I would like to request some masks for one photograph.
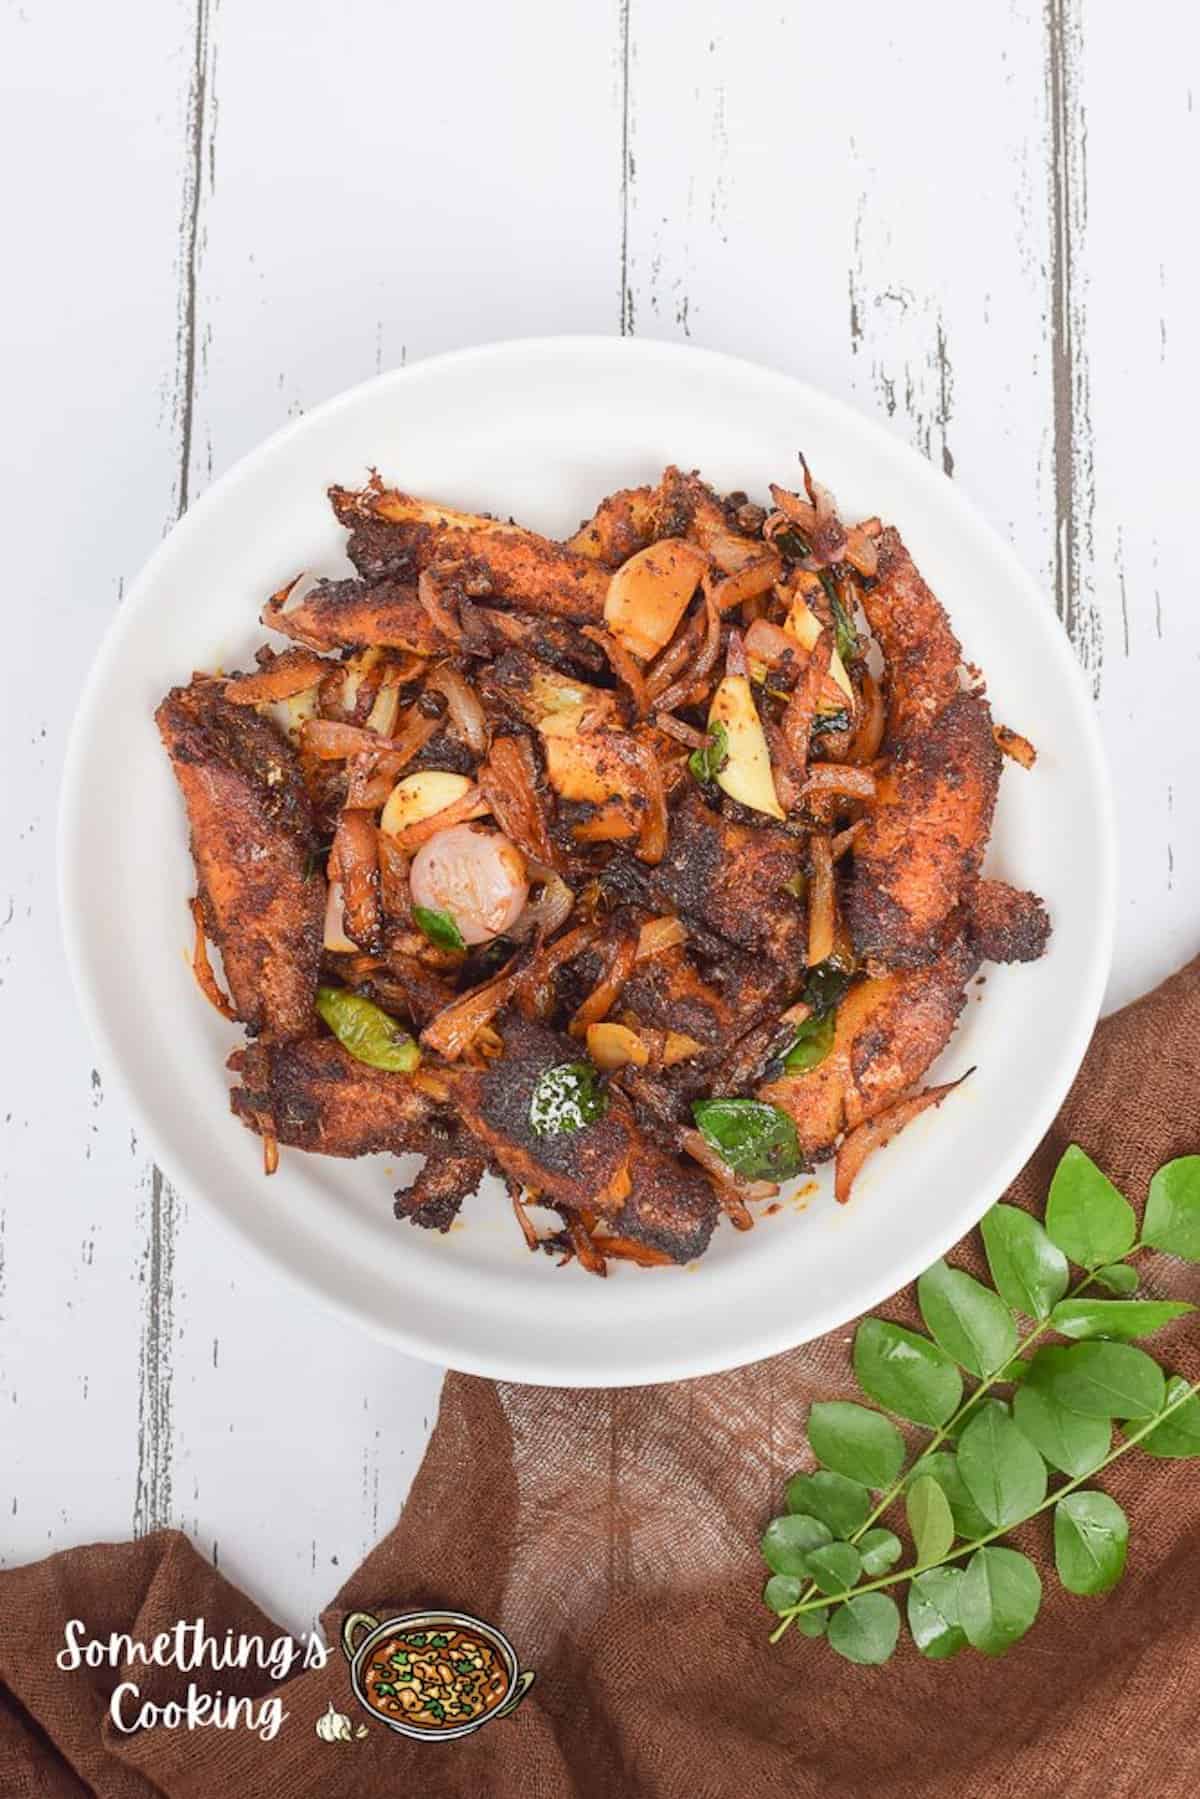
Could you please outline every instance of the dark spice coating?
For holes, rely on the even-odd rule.
[[[830,1156],[841,1133],[884,1110],[917,1081],[947,1043],[965,1002],[964,985],[979,963],[976,951],[959,941],[928,968],[865,980],[852,987],[838,1008],[834,1046],[827,1059],[805,1074],[772,1079],[759,1088],[758,1097],[785,1110],[795,1121],[802,1151],[814,1161]]]
[[[943,607],[922,578],[895,528],[887,527],[877,540],[878,564],[876,582],[863,593],[861,604],[884,658],[888,704],[887,745],[893,748],[905,745],[909,738],[927,728],[960,691],[961,648]]]
[[[231,1093],[231,1109],[252,1129],[272,1128],[280,1144],[328,1155],[351,1157],[377,1152],[399,1153],[429,1150],[432,1129],[450,1131],[449,1114],[443,1124],[432,1101],[406,1077],[368,1066],[349,1054],[331,1034],[283,1043],[259,1043],[233,1053],[227,1065],[241,1080]]]
[[[981,960],[1003,963],[1032,962],[1044,955],[1051,931],[1050,921],[1043,902],[1036,894],[1018,889],[1000,880],[980,880],[972,891],[969,908],[968,931]]]
[[[394,1197],[394,1215],[423,1228],[446,1232],[458,1214],[464,1199],[475,1192],[485,1172],[486,1162],[465,1132],[462,1137],[470,1147],[438,1149],[431,1153],[408,1189],[398,1189]]]
[[[913,737],[893,768],[880,779],[876,799],[853,849],[851,872],[842,889],[843,910],[859,957],[887,969],[921,967],[937,959],[955,926],[958,907],[970,899],[988,839],[999,782],[1001,759],[992,735],[990,713],[981,695],[960,691],[926,730]]]
[[[237,1015],[251,1032],[284,1039],[310,1030],[322,941],[326,882],[312,864],[318,841],[313,811],[294,752],[272,724],[249,707],[234,705],[221,698],[221,682],[198,677],[188,687],[172,689],[156,711],[156,720],[187,806],[193,856],[207,934],[221,951],[227,983]]]
[[[805,909],[785,888],[803,868],[798,842],[782,830],[733,822],[708,808],[695,785],[689,782],[672,816],[669,845],[661,863],[651,871],[648,889],[654,901],[695,919],[733,945],[778,958],[781,969],[794,968],[803,956]]]
[[[352,646],[381,646],[429,656],[446,647],[417,596],[415,586],[387,577],[366,582],[352,578],[336,581],[320,581],[297,603],[285,611],[269,611],[263,619],[271,628],[319,651]]]
[[[743,1034],[770,1012],[783,1006],[789,985],[787,974],[767,961],[732,949],[721,960],[706,959],[703,968],[687,948],[677,947],[638,966],[622,992],[621,1009],[645,1024],[690,1036],[709,1053],[695,1059],[707,1066],[714,1056],[727,1057]]]

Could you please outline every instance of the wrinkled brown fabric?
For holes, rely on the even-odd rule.
[[[359,1721],[341,1655],[280,1688],[290,1717],[272,1744],[244,1730],[115,1734],[104,1713],[120,1671],[61,1673],[54,1664],[66,1618],[84,1618],[91,1636],[122,1628],[144,1638],[184,1617],[273,1638],[277,1629],[173,1532],[126,1545],[85,1547],[0,1575],[0,1789],[5,1799],[96,1793],[107,1799],[425,1794],[464,1799],[678,1799],[894,1794],[896,1799],[1119,1798],[1200,1793],[1200,1464],[1127,1456],[1102,1480],[1132,1516],[1128,1577],[1106,1600],[1071,1598],[1050,1579],[1038,1624],[1001,1665],[966,1651],[950,1663],[928,1664],[906,1643],[887,1669],[857,1669],[795,1635],[770,1649],[756,1538],[804,1453],[804,1416],[812,1399],[846,1393],[849,1328],[781,1357],[719,1377],[633,1391],[560,1392],[448,1377],[436,1431],[400,1522],[348,1582],[323,1619],[331,1642],[347,1609],[394,1610],[429,1602],[464,1608],[499,1623],[539,1678],[515,1715],[451,1745],[411,1743],[373,1723],[364,1742],[322,1744],[312,1726],[331,1698]],[[1039,1207],[1059,1153],[1078,1140],[1141,1207],[1153,1168],[1200,1145],[1200,960],[1100,1027],[1067,1103],[1009,1197]],[[1200,1371],[1200,1333],[1188,1318],[1156,1340],[1161,1360],[1195,1378]],[[1144,1268],[1145,1289],[1200,1300],[1200,1270],[1155,1257]],[[145,1696],[161,1700],[187,1684],[176,1670],[134,1670]],[[266,1693],[270,1677],[206,1676],[207,1688]],[[1025,1545],[1046,1565],[1050,1537],[1045,1518],[1026,1528]],[[960,1247],[964,1266],[981,1261],[974,1238]]]

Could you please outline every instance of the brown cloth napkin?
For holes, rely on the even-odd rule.
[[[1127,1579],[1106,1600],[1069,1597],[1050,1579],[1034,1631],[999,1664],[970,1653],[931,1665],[906,1643],[888,1668],[858,1669],[793,1634],[771,1649],[756,1537],[781,1502],[782,1481],[805,1459],[804,1424],[809,1401],[846,1392],[849,1328],[784,1356],[719,1377],[633,1391],[558,1391],[448,1377],[436,1431],[400,1522],[338,1594],[323,1622],[332,1645],[349,1608],[386,1614],[427,1602],[476,1612],[505,1629],[538,1679],[519,1710],[466,1739],[439,1745],[409,1742],[372,1721],[363,1741],[322,1743],[313,1727],[330,1700],[360,1723],[341,1654],[277,1687],[289,1717],[270,1743],[246,1729],[116,1732],[105,1713],[115,1683],[133,1677],[150,1700],[182,1695],[189,1677],[175,1669],[57,1668],[66,1620],[83,1619],[92,1638],[123,1629],[144,1640],[184,1619],[272,1638],[278,1629],[195,1553],[182,1536],[166,1531],[130,1545],[85,1547],[0,1575],[0,1791],[5,1799],[96,1793],[107,1799],[423,1795],[480,1799],[739,1799],[759,1795],[1089,1799],[1200,1794],[1200,1464],[1127,1456],[1103,1477],[1133,1523]],[[1153,993],[1102,1024],[1061,1114],[1008,1197],[1040,1207],[1058,1154],[1073,1139],[1088,1149],[1140,1207],[1155,1166],[1200,1148],[1200,958]],[[1195,1378],[1200,1369],[1200,1333],[1188,1318],[1157,1340],[1163,1361]],[[1200,1300],[1200,1269],[1156,1258],[1144,1267],[1148,1289]],[[199,1675],[207,1689],[267,1695],[272,1677]],[[1044,1519],[1026,1527],[1026,1545],[1045,1565],[1051,1550]],[[968,1240],[958,1259],[978,1265],[978,1244]]]

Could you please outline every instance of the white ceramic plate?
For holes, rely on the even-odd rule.
[[[1108,779],[1090,701],[1050,604],[954,485],[878,426],[794,380],[698,349],[588,337],[508,343],[445,356],[370,381],[286,427],[215,484],[164,542],[124,601],[93,670],[74,724],[60,819],[62,909],[70,960],[102,1060],[120,1079],[169,1178],[209,1201],[236,1230],[311,1291],[408,1351],[464,1370],[548,1385],[623,1385],[694,1376],[759,1359],[843,1324],[914,1277],[967,1231],[1023,1165],[1068,1091],[1096,1018],[1109,963],[1114,911],[1114,853]],[[255,623],[263,598],[300,570],[351,572],[324,491],[331,481],[354,485],[375,465],[390,483],[464,507],[510,514],[552,535],[564,535],[613,487],[654,479],[668,461],[699,468],[718,488],[765,494],[768,481],[794,475],[799,446],[849,517],[878,513],[896,523],[989,684],[996,715],[1037,742],[1036,771],[1006,765],[988,868],[1044,895],[1056,926],[1049,954],[1035,966],[988,970],[936,1072],[943,1077],[977,1066],[965,1088],[868,1163],[846,1208],[833,1204],[829,1180],[744,1235],[722,1225],[702,1262],[684,1271],[615,1266],[605,1282],[526,1251],[500,1190],[490,1182],[445,1237],[393,1220],[397,1168],[382,1156],[354,1163],[284,1151],[276,1177],[262,1177],[260,1144],[230,1116],[225,1058],[239,1039],[195,990],[188,959],[192,873],[181,800],[151,717],[159,697],[197,668],[245,666],[264,633]]]

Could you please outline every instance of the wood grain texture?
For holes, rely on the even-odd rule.
[[[357,0],[332,10],[314,0],[132,0],[120,28],[79,0],[52,13],[27,2],[0,11],[0,139],[4,241],[31,247],[0,297],[10,581],[36,608],[38,643],[12,637],[4,665],[0,974],[6,1002],[0,1118],[0,1555],[8,1564],[72,1542],[175,1522],[288,1622],[303,1627],[397,1511],[425,1441],[439,1378],[324,1314],[240,1249],[202,1205],[176,1195],[143,1155],[123,1102],[95,1072],[59,952],[51,844],[61,752],[73,692],[123,588],[169,523],[221,471],[281,422],[376,370],[468,342],[572,329],[690,339],[802,375],[878,416],[966,489],[1044,584],[1097,695],[1113,765],[1126,876],[1111,1000],[1129,998],[1195,949],[1200,872],[1189,701],[1200,650],[1190,551],[1191,411],[1200,372],[1190,317],[1199,254],[1178,213],[1198,147],[1193,82],[1200,32],[1191,10],[1149,0],[1132,34],[1119,13],[1073,0],[1019,0],[989,8],[786,8],[755,0],[616,0],[610,7],[494,9],[470,0],[450,15]]]

